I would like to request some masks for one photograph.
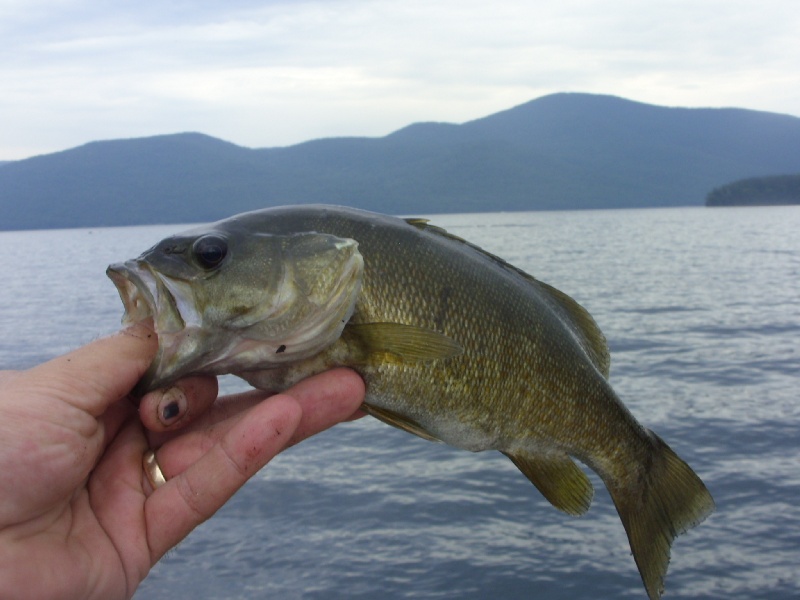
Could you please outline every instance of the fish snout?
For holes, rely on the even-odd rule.
[[[124,307],[123,324],[128,325],[153,317],[157,333],[172,333],[183,329],[185,324],[172,293],[158,275],[144,262],[138,259],[110,265],[106,272],[116,287]]]
[[[123,324],[128,325],[154,316],[155,300],[150,286],[145,283],[140,274],[142,270],[135,260],[131,260],[121,263],[114,263],[107,268],[106,273],[116,287],[124,307]]]

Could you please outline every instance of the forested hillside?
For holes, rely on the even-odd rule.
[[[708,195],[706,201],[707,206],[743,206],[800,204],[800,174],[788,175],[742,179],[714,189]]]
[[[610,96],[557,93],[465,124],[417,123],[381,138],[340,138],[315,140],[285,148],[249,149],[196,133],[95,142],[69,150],[10,163],[0,166],[0,229],[13,229],[210,221],[241,211],[287,203],[337,203],[395,214],[702,205],[709,191],[732,180],[800,171],[800,118],[740,109],[693,109],[657,107]]]

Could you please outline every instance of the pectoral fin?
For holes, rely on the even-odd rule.
[[[463,349],[457,342],[445,335],[425,328],[395,323],[368,323],[364,324],[348,324],[342,334],[343,340],[347,343],[352,364],[381,363],[406,363],[423,362],[454,357],[462,353]]]
[[[593,495],[593,487],[587,476],[567,454],[556,454],[530,457],[504,453],[537,488],[549,502],[558,509],[575,516],[583,515],[589,508]]]
[[[390,410],[376,407],[364,404],[360,408],[370,415],[390,425],[420,437],[429,441],[438,442],[442,441],[432,435],[421,426],[412,420]]]

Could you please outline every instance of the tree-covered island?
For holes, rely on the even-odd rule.
[[[756,177],[739,180],[714,189],[706,196],[706,206],[712,207],[727,206],[750,206],[789,205],[800,204],[800,174],[790,175]]]

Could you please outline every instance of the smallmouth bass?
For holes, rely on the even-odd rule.
[[[472,451],[497,450],[506,455],[556,508],[574,516],[587,512],[593,495],[592,485],[574,458],[596,471],[612,495],[649,598],[661,598],[673,538],[699,523],[714,510],[714,501],[698,476],[657,435],[640,425],[617,397],[607,380],[610,360],[605,338],[589,314],[567,295],[473,245],[421,219],[402,219],[334,206],[296,206],[250,212],[169,237],[135,259],[108,268],[124,304],[126,323],[152,316],[159,339],[159,353],[138,387],[140,392],[161,387],[192,373],[236,374],[260,389],[279,391],[308,376],[336,366],[352,367],[366,380],[365,410],[376,418],[421,437]]]

